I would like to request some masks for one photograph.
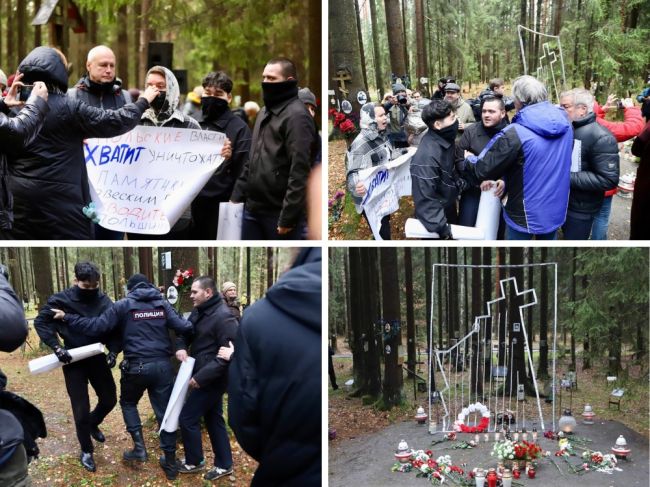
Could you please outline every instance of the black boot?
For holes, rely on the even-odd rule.
[[[178,474],[175,451],[169,452],[165,451],[163,456],[160,457],[159,462],[161,467],[164,471],[168,480],[175,480]]]
[[[99,429],[97,425],[91,427],[91,431],[90,431],[92,438],[93,438],[97,441],[103,443],[105,442],[105,437],[101,430]]]
[[[93,454],[92,452],[83,452],[83,450],[80,456],[80,460],[83,467],[87,470],[91,472],[95,472],[96,470],[96,466],[94,461]]]
[[[132,437],[134,445],[134,448],[131,450],[124,451],[123,456],[124,460],[131,461],[143,461],[143,462],[147,460],[147,454],[141,429],[130,433]]]

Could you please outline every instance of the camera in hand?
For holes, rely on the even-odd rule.
[[[18,101],[26,102],[30,96],[34,87],[34,85],[24,85],[20,87],[19,95],[18,99],[20,100]]]
[[[397,94],[397,100],[399,104],[407,104],[407,95],[403,94],[399,94],[398,96]]]

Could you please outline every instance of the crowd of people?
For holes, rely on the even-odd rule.
[[[415,216],[428,232],[435,233],[442,239],[453,239],[451,224],[475,227],[481,192],[492,188],[503,203],[497,238],[512,240],[551,240],[562,238],[569,240],[606,240],[613,196],[619,185],[619,143],[636,137],[631,150],[641,161],[636,178],[631,214],[629,239],[648,239],[650,234],[640,215],[650,210],[650,196],[648,192],[648,113],[644,122],[642,114],[650,110],[650,88],[637,97],[642,107],[636,106],[630,98],[620,101],[612,94],[601,107],[589,90],[577,88],[563,92],[557,105],[551,104],[545,85],[532,76],[524,75],[514,80],[511,97],[506,95],[504,79],[494,78],[475,100],[463,100],[461,87],[453,76],[442,77],[430,99],[423,97],[421,92],[408,90],[402,83],[396,83],[380,103],[366,103],[360,110],[360,133],[351,144],[346,155],[347,188],[360,214],[366,216],[360,202],[368,189],[359,178],[359,171],[386,163],[403,154],[406,147],[418,147],[410,162],[410,170]],[[390,239],[390,214],[381,219],[380,237]],[[624,120],[619,122],[606,120],[606,111],[622,109]]]
[[[28,53],[9,80],[0,70],[0,80],[5,96],[0,101],[0,137],[9,143],[2,146],[2,220],[0,238],[7,239],[123,240],[127,239],[216,239],[220,202],[244,203],[242,240],[259,240],[317,238],[319,234],[317,210],[307,222],[308,192],[320,192],[319,184],[308,183],[311,173],[321,160],[318,130],[315,119],[317,104],[314,94],[307,88],[298,89],[297,67],[290,59],[280,57],[269,60],[262,74],[263,107],[248,101],[244,108],[231,109],[233,81],[224,71],[209,72],[204,78],[201,86],[189,93],[186,104],[182,106],[178,80],[167,66],[154,66],[147,72],[143,91],[123,89],[115,71],[116,61],[113,51],[108,46],[96,46],[88,52],[85,75],[69,90],[69,67],[65,56],[57,49],[41,46]],[[91,195],[82,143],[86,138],[118,136],[131,130],[137,125],[215,131],[227,135],[220,155],[225,159],[167,234],[153,236],[108,230],[93,222],[98,217],[90,211]]]
[[[189,387],[178,421],[185,458],[177,458],[177,431],[162,429],[158,438],[163,455],[157,460],[168,480],[175,480],[179,474],[196,474],[208,468],[202,444],[202,423],[207,431],[213,454],[213,465],[203,476],[208,481],[233,475],[233,457],[223,412],[223,395],[228,392],[228,422],[241,447],[259,463],[251,485],[319,485],[321,476],[321,379],[320,375],[321,321],[321,248],[305,248],[296,253],[292,266],[267,292],[265,296],[241,311],[234,282],[224,282],[220,292],[213,278],[204,275],[193,280],[190,293],[193,309],[187,319],[180,315],[144,274],[135,274],[127,280],[127,297],[114,303],[100,289],[100,270],[93,262],[81,261],[74,266],[74,285],[50,297],[33,322],[37,334],[63,364],[63,374],[80,449],[80,466],[93,473],[99,468],[94,457],[94,442],[104,443],[112,439],[99,428],[118,402],[112,371],[121,352],[119,402],[125,427],[132,438],[133,447],[124,451],[121,459],[128,463],[149,461],[138,404],[146,390],[159,428],[162,423],[174,385],[177,365],[194,358]],[[38,455],[37,438],[46,436],[46,424],[39,409],[5,390],[8,378],[0,372],[0,485],[28,485],[27,459]],[[25,340],[28,330],[21,304],[3,274],[0,278],[0,317],[4,319],[0,332],[0,351],[12,352]],[[74,361],[69,350],[101,341],[109,352]],[[89,383],[98,400],[91,409]]]

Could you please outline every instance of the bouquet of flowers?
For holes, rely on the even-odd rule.
[[[540,446],[536,444],[525,441],[520,441],[514,444],[514,454],[516,459],[520,460],[524,460],[533,461],[538,457],[542,450]]]
[[[174,306],[177,311],[180,311],[181,300],[183,295],[189,293],[194,278],[193,269],[190,268],[185,270],[178,268],[173,279],[173,284],[177,291],[178,295],[178,299]]]
[[[582,453],[583,464],[577,466],[569,464],[570,470],[572,473],[583,474],[591,470],[597,471],[610,474],[615,470],[621,470],[617,468],[617,460],[614,454],[607,454],[603,455],[600,451],[592,451],[588,450]]]
[[[495,443],[492,450],[491,455],[496,457],[501,460],[515,460],[515,444],[510,440],[506,440]]]
[[[191,287],[193,280],[193,269],[190,268],[186,270],[178,269],[177,270],[173,279],[173,284],[176,288],[179,294],[185,293],[189,291]]]
[[[357,131],[357,128],[354,122],[343,113],[333,108],[328,111],[333,120],[333,125],[335,129],[338,129],[341,134],[347,139],[349,139],[353,137]]]
[[[425,477],[434,485],[439,485],[445,483],[466,487],[474,486],[474,484],[465,474],[463,469],[452,464],[450,455],[439,456],[435,461],[432,457],[434,453],[430,450],[417,450],[412,453],[410,463],[402,464],[397,463],[393,465],[392,472],[411,472],[414,468],[417,472],[417,477]]]

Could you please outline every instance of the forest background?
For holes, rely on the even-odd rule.
[[[490,78],[500,77],[510,81],[524,73],[517,29],[519,24],[536,31],[560,37],[566,71],[566,88],[590,87],[592,82],[599,82],[597,97],[613,91],[622,97],[640,92],[650,71],[650,58],[646,48],[650,41],[650,11],[645,0],[517,0],[329,0],[329,7],[329,86],[340,100],[340,70],[346,66],[352,77],[344,82],[356,114],[359,107],[356,98],[357,90],[369,90],[371,102],[380,100],[398,76],[410,89],[424,89],[423,97],[436,89],[437,79],[443,76],[455,76],[470,94],[476,95]],[[529,75],[535,72],[542,54],[544,41],[527,34],[524,40]],[[426,86],[420,82],[421,78],[429,79]],[[550,41],[550,47],[557,47],[557,42]]]
[[[319,100],[321,92],[321,55],[322,35],[320,2],[305,0],[267,0],[263,2],[244,0],[59,0],[49,23],[41,27],[30,25],[39,7],[53,0],[1,0],[0,5],[0,67],[9,77],[29,51],[40,44],[59,47],[66,55],[71,66],[70,87],[84,74],[87,54],[91,47],[106,43],[116,54],[116,74],[122,80],[124,88],[143,88],[147,61],[147,46],[150,41],[174,42],[173,69],[187,69],[189,90],[198,85],[206,74],[213,70],[225,70],[234,81],[233,96],[241,96],[241,103],[250,100],[261,100],[261,76],[264,66],[269,59],[280,56],[289,57],[297,64],[300,86],[309,86]]]

